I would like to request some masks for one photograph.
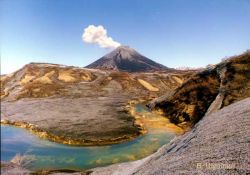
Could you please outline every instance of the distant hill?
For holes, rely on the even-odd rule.
[[[132,48],[131,48],[127,46],[120,46],[114,50],[86,67],[88,68],[106,70],[113,70],[131,72],[143,72],[164,71],[170,71],[175,70],[162,65],[153,61],[150,59],[142,55]]]

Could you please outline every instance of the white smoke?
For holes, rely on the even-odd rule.
[[[107,36],[107,30],[101,25],[98,26],[90,25],[88,27],[84,29],[84,32],[82,36],[82,40],[87,43],[96,44],[97,44],[102,48],[110,48],[112,49],[117,47],[121,45],[121,44],[115,41],[110,37]]]

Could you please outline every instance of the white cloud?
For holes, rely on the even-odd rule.
[[[87,43],[93,44],[97,44],[102,48],[110,48],[112,49],[117,47],[121,45],[121,44],[115,41],[110,37],[107,36],[107,30],[101,25],[98,26],[90,25],[88,27],[84,29],[84,32],[82,36],[83,41]]]

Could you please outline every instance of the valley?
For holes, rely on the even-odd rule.
[[[123,142],[132,139],[145,133],[146,131],[142,125],[138,125],[131,113],[131,109],[134,104],[148,101],[178,87],[184,81],[196,71],[172,71],[167,70],[159,72],[123,72],[112,70],[106,70],[71,67],[60,65],[40,63],[31,63],[10,75],[1,76],[1,123],[23,127],[28,129],[35,133],[42,138],[46,138],[56,142],[74,145],[104,145]],[[126,60],[132,50],[126,48],[126,51],[123,47],[111,52],[111,54],[123,52],[125,58],[119,58]],[[114,60],[118,56],[114,54]]]

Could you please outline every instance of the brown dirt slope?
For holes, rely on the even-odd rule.
[[[250,52],[247,52],[241,55],[235,56],[220,63],[203,71],[199,72],[193,76],[172,92],[154,100],[148,105],[151,109],[155,110],[159,110],[163,112],[165,116],[171,119],[175,123],[185,123],[194,124],[204,116],[206,112],[215,111],[223,107],[250,96]],[[210,106],[213,102],[213,104],[210,108]]]

